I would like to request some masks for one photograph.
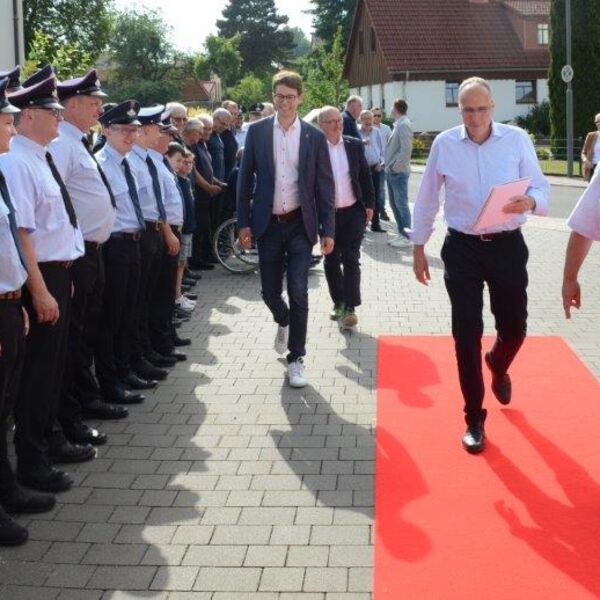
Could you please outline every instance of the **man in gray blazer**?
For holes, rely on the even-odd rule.
[[[308,274],[313,246],[320,237],[323,255],[327,255],[333,250],[335,225],[334,184],[326,141],[322,132],[298,117],[297,110],[303,99],[303,82],[298,73],[283,71],[273,77],[273,99],[277,111],[275,115],[252,124],[248,129],[243,156],[238,177],[237,198],[237,212],[240,246],[245,249],[250,249],[253,235],[258,247],[262,295],[278,326],[275,342],[275,350],[282,355],[287,349],[288,377],[291,387],[302,387],[307,384],[303,362],[305,351],[308,311]],[[282,297],[283,274],[286,268],[289,307]]]

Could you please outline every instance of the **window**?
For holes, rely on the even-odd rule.
[[[376,52],[376,37],[374,28],[370,28],[370,48],[371,52]]]
[[[359,54],[364,54],[364,35],[363,31],[359,31],[358,36],[358,50]]]
[[[547,24],[539,23],[537,26],[537,45],[549,45],[549,25]]]
[[[537,98],[536,95],[536,80],[527,80],[523,81],[516,81],[516,104],[529,104],[536,103]]]
[[[445,86],[445,90],[446,106],[451,107],[458,106],[458,96],[459,82],[455,81],[446,81]]]

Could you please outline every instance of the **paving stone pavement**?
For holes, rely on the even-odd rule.
[[[173,600],[365,600],[371,596],[376,354],[377,337],[382,334],[448,334],[450,320],[439,252],[444,230],[441,221],[428,248],[432,278],[429,288],[417,285],[412,274],[410,253],[387,246],[388,235],[368,233],[363,249],[363,298],[357,331],[343,333],[327,318],[330,307],[322,266],[311,273],[307,369],[310,385],[298,391],[284,385],[284,365],[272,348],[275,329],[261,301],[257,275],[231,275],[219,269],[204,275],[198,287],[200,299],[193,318],[183,332],[193,338],[188,361],[174,368],[167,382],[148,395],[144,405],[133,407],[128,420],[100,425],[110,436],[109,444],[99,449],[97,460],[70,469],[77,482],[73,490],[60,495],[54,511],[20,521],[30,529],[30,541],[19,549],[0,549],[0,597],[15,600],[166,598]],[[525,228],[530,250],[530,334],[563,335],[596,375],[600,375],[600,260],[595,249],[583,271],[585,309],[569,323],[563,317],[560,296],[562,265],[568,233],[562,220],[533,218]],[[486,311],[486,331],[493,333],[493,325]],[[457,398],[457,419],[462,418]]]

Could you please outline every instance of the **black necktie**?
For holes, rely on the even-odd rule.
[[[45,157],[54,178],[60,189],[66,211],[68,215],[71,225],[75,228],[77,228],[77,220],[75,210],[74,210],[70,196],[62,178],[59,173],[53,160],[52,155],[48,152],[46,152]]]
[[[89,154],[96,164],[102,181],[107,189],[110,199],[112,207],[116,209],[116,203],[115,198],[109,183],[106,177],[91,148],[90,143],[86,136],[82,137],[82,142],[85,148]]]
[[[154,192],[156,200],[160,220],[166,223],[166,213],[162,197],[162,194],[160,186],[159,178],[156,166],[150,157],[151,156],[147,156],[145,160],[152,179],[152,185]]]
[[[18,235],[15,214],[14,210],[8,190],[5,178],[2,172],[0,172],[0,193],[9,211],[8,217],[10,230],[21,262],[26,271],[27,267],[22,246]]]
[[[126,158],[123,158],[121,165],[122,164],[130,196],[132,201],[141,230],[145,230],[145,220],[141,208],[138,194],[133,176],[128,162]]]

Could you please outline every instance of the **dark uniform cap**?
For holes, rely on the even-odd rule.
[[[37,84],[47,79],[53,75],[56,75],[56,72],[54,68],[51,64],[46,64],[35,73],[25,80],[22,84],[23,88],[27,88]]]
[[[107,110],[105,110],[99,118],[101,124],[106,127],[108,126],[121,124],[128,125],[141,125],[141,124],[137,117],[140,110],[140,106],[138,102],[134,100],[127,100]]]
[[[107,97],[107,94],[102,91],[100,87],[100,82],[98,78],[96,70],[94,68],[81,77],[75,78],[58,83],[57,88],[58,96],[61,101],[74,96],[86,96]]]
[[[115,102],[109,102],[102,105],[102,114],[113,108],[114,108],[119,104]]]
[[[20,109],[12,105],[8,100],[6,96],[6,91],[10,81],[6,76],[5,78],[0,79],[0,114],[12,114],[20,112]]]
[[[249,108],[249,112],[252,113],[261,113],[264,109],[264,104],[259,102],[259,103],[252,104]]]
[[[10,93],[17,90],[21,88],[20,77],[20,71],[21,67],[17,64],[12,70],[0,72],[0,79],[7,78],[8,80],[6,90]]]
[[[177,134],[178,130],[173,124],[171,120],[171,110],[166,110],[168,111],[163,112],[161,116],[161,120],[160,124],[162,132],[166,133]]]
[[[57,109],[61,110],[65,108],[58,102],[58,98],[56,92],[56,78],[54,75],[32,86],[23,88],[9,95],[11,103],[21,109],[30,108]]]
[[[161,121],[161,116],[165,109],[165,105],[156,105],[149,107],[144,107],[139,110],[138,118],[142,125],[156,124],[160,125]]]

